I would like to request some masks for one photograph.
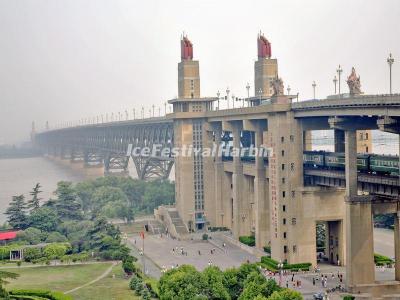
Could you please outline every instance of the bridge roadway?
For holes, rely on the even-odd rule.
[[[87,166],[104,165],[105,173],[116,171],[126,172],[129,159],[126,155],[129,143],[134,147],[152,147],[155,143],[170,149],[174,144],[174,119],[179,118],[179,111],[164,117],[158,117],[103,123],[99,123],[44,131],[37,134],[35,139],[38,145],[49,154],[76,161],[84,161]],[[357,123],[358,129],[380,129],[391,132],[400,132],[400,121],[396,118],[400,116],[400,94],[392,95],[369,95],[353,96],[349,98],[333,98],[321,100],[312,100],[293,103],[286,103],[270,105],[270,100],[265,98],[259,106],[197,112],[195,117],[204,117],[209,122],[254,119],[259,120],[265,118],[265,114],[275,111],[290,110],[294,112],[294,117],[302,121],[303,128],[308,130],[329,129],[333,127],[333,123],[340,123],[344,118],[349,117]],[[160,178],[167,178],[172,167],[174,158],[157,155],[131,156],[140,179]],[[361,189],[365,191],[393,196],[398,196],[398,183],[393,185],[393,179],[371,175],[360,175],[359,182]],[[317,185],[338,186],[344,186],[344,173],[340,172],[316,170],[307,170],[304,175],[313,177],[312,182]]]

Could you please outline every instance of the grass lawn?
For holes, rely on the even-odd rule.
[[[120,265],[115,266],[110,274],[104,278],[96,282],[91,285],[78,290],[70,294],[75,300],[98,299],[107,300],[137,300],[142,298],[135,296],[134,291],[129,290],[129,279],[124,279],[124,274]],[[112,274],[114,274],[116,278],[112,278]]]
[[[20,268],[1,269],[1,270],[8,271],[20,274],[20,276],[15,280],[10,280],[10,284],[7,284],[6,289],[40,289],[55,290],[64,292],[70,290],[93,280],[105,272],[111,265],[111,263],[95,263],[93,264],[61,266],[54,266],[56,267],[47,266]]]

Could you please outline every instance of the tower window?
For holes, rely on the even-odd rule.
[[[282,208],[283,212],[287,211],[286,210],[286,205],[283,205]]]
[[[282,135],[281,139],[281,143],[284,143],[284,137]]]
[[[283,225],[286,225],[286,218],[284,218],[282,219]]]
[[[287,237],[287,233],[285,231],[283,234],[283,238],[286,239]]]
[[[282,164],[281,167],[282,170],[285,170],[285,164]]]
[[[281,152],[281,156],[284,157],[285,153],[285,151],[283,149]]]

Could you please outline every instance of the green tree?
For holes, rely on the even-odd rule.
[[[214,299],[227,300],[231,299],[230,295],[223,283],[223,273],[219,268],[215,266],[210,266],[212,267],[207,267],[202,273],[203,276],[207,286],[206,290],[204,292],[207,297],[207,299]]]
[[[72,186],[71,182],[60,181],[58,185],[56,192],[55,192],[58,198],[55,204],[56,210],[58,215],[60,219],[65,220],[78,220],[82,219],[81,204],[77,201],[77,197],[75,191]]]
[[[8,294],[6,290],[4,289],[4,285],[8,283],[7,279],[15,279],[19,277],[19,274],[14,273],[0,270],[0,299],[8,299]]]
[[[48,245],[44,248],[43,253],[48,259],[56,259],[60,258],[65,255],[68,249],[68,247],[66,244],[58,243],[54,243]]]
[[[37,228],[43,231],[47,231],[48,232],[53,231],[56,229],[59,222],[59,219],[55,210],[48,207],[41,207],[37,209],[36,209],[31,212],[29,217],[28,220],[29,226]]]
[[[187,265],[183,265],[178,268],[167,271],[161,278],[159,284],[159,295],[161,300],[182,300],[203,299],[207,299],[207,297],[204,293],[207,288],[207,284],[205,280],[203,275],[192,266]]]
[[[251,300],[259,296],[269,297],[276,291],[280,291],[280,288],[273,279],[267,280],[264,275],[259,272],[254,272],[254,271],[248,275],[244,283],[244,288],[241,294],[238,299],[241,300]]]
[[[39,230],[39,229],[32,227],[30,227],[19,233],[17,235],[18,239],[26,242],[32,245],[34,245],[38,244],[42,242],[46,239],[47,235],[46,233]]]
[[[55,231],[50,233],[49,234],[46,239],[46,243],[55,243],[66,242],[68,241],[66,237],[60,233]]]
[[[24,259],[26,262],[30,262],[34,260],[38,259],[42,257],[41,249],[39,248],[28,248],[24,249]]]
[[[267,299],[270,300],[303,300],[303,299],[302,295],[298,292],[293,290],[288,289],[284,289],[280,291],[276,291]]]
[[[33,189],[30,193],[30,194],[32,197],[28,202],[26,207],[34,211],[40,207],[40,202],[41,198],[39,198],[39,194],[43,192],[39,189],[41,188],[40,183],[37,183]]]
[[[9,224],[15,229],[23,229],[27,227],[27,220],[26,211],[25,213],[26,207],[25,200],[23,195],[18,195],[20,196],[13,196],[8,208],[7,209],[5,213],[8,217],[7,218]]]

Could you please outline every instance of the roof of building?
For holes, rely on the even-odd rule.
[[[16,238],[17,234],[17,231],[11,231],[7,232],[0,232],[0,241],[4,240],[8,240]]]

